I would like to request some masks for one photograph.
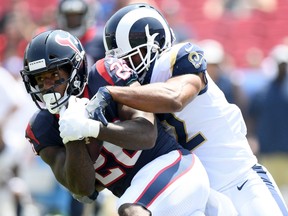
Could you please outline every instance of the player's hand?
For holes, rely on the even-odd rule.
[[[95,191],[92,195],[88,196],[82,196],[80,195],[72,194],[73,198],[80,202],[84,204],[90,204],[94,202],[97,198],[99,194],[99,192],[95,190]]]
[[[88,118],[88,114],[86,110],[86,106],[89,100],[85,98],[77,98],[74,96],[70,96],[68,104],[68,108],[63,112],[62,110],[60,113],[59,127],[60,135],[64,144],[70,141],[80,140],[86,137],[92,137],[97,138],[100,130],[100,122]]]
[[[91,99],[88,104],[87,103],[86,109],[89,115],[89,117],[93,119],[102,122],[106,127],[108,124],[108,122],[105,116],[105,111],[108,106],[109,108],[109,106],[113,100],[112,95],[111,97],[110,93],[106,87],[100,87],[97,92]]]
[[[106,56],[104,60],[104,62],[106,69],[113,81],[114,85],[119,86],[128,86],[133,83],[133,82],[138,81],[138,76],[137,72],[136,72],[127,66],[126,62],[124,60],[115,58],[115,57],[110,56]]]

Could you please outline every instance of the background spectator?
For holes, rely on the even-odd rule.
[[[286,165],[288,164],[288,117],[287,113],[288,107],[288,46],[283,44],[275,46],[271,53],[271,60],[274,60],[275,70],[276,71],[275,76],[268,84],[251,99],[250,104],[250,118],[254,120],[254,127],[252,128],[254,132],[259,145],[259,159],[271,172],[280,189],[282,191],[287,200],[288,190],[288,173]]]

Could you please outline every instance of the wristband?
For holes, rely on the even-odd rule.
[[[87,126],[84,130],[88,131],[86,132],[88,133],[83,136],[87,137],[92,137],[97,138],[99,134],[100,130],[100,123],[101,122],[97,121],[91,119],[88,119],[87,122]]]

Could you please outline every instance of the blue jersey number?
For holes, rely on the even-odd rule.
[[[189,137],[189,135],[187,132],[185,121],[179,119],[174,116],[175,115],[169,114],[164,123],[165,124],[174,129],[175,135],[178,142],[185,148],[191,151],[195,149],[197,147],[205,142],[206,140],[205,136],[200,132],[197,133]]]

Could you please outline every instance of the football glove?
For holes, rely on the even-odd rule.
[[[110,93],[106,87],[100,87],[97,92],[91,99],[88,104],[87,103],[86,109],[88,113],[90,118],[98,121],[102,122],[103,125],[107,126],[108,124],[108,122],[105,116],[105,111],[108,106],[109,109],[109,106],[113,100],[112,95],[111,97]]]
[[[104,64],[106,69],[113,81],[114,85],[119,86],[128,86],[133,83],[133,82],[138,81],[138,75],[135,71],[128,67],[125,61],[121,59],[118,59],[114,57],[110,56],[106,56],[104,60]]]
[[[100,122],[88,118],[88,114],[86,110],[86,105],[89,100],[85,98],[76,98],[74,95],[69,98],[68,108],[63,112],[62,110],[60,113],[59,127],[60,135],[64,144],[68,143],[69,141],[80,140],[86,137],[92,137],[97,138],[100,130]]]

